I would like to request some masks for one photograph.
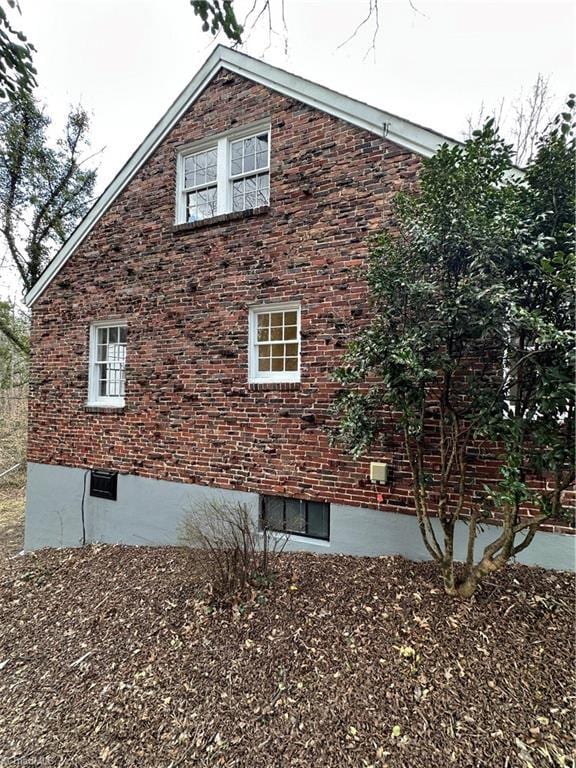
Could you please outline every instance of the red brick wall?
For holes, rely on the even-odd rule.
[[[355,272],[367,254],[367,236],[390,220],[392,195],[414,184],[420,164],[418,157],[380,138],[232,74],[221,72],[108,210],[34,306],[32,334],[33,353],[30,416],[29,461],[64,465],[108,467],[143,476],[403,511],[412,509],[408,467],[399,448],[390,444],[359,462],[329,447],[325,428],[326,412],[336,386],[328,379],[346,344],[366,316],[366,288]],[[181,146],[243,124],[268,119],[272,126],[271,207],[251,215],[184,230],[174,228],[176,156]],[[248,385],[248,306],[257,302],[301,301],[302,348],[300,385]],[[125,318],[128,322],[126,407],[119,412],[87,410],[89,324],[95,320]],[[386,460],[392,465],[392,484],[377,489],[368,482],[369,460]],[[483,461],[482,480],[487,467],[497,473],[497,465]]]

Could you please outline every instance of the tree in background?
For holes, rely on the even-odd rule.
[[[14,390],[27,383],[27,357],[20,352],[21,344],[27,348],[28,330],[28,319],[11,303],[7,301],[0,301],[0,315],[2,326],[8,329],[11,334],[15,337],[16,341],[12,341],[5,333],[4,339],[0,334],[0,390]]]
[[[549,79],[539,73],[534,83],[527,93],[522,90],[516,99],[510,105],[503,99],[491,109],[486,109],[483,102],[475,116],[468,116],[466,137],[471,137],[476,126],[485,123],[489,117],[493,117],[501,132],[510,138],[514,163],[520,167],[525,167],[534,156],[539,144],[540,137],[549,130],[554,116],[553,105],[554,100],[550,87]]]
[[[191,4],[196,15],[200,16],[203,23],[203,31],[210,31],[211,35],[216,35],[221,30],[227,38],[235,43],[242,43],[242,38],[243,28],[237,20],[233,7],[233,0],[191,0]]]
[[[86,111],[79,107],[71,110],[67,118],[63,136],[53,146],[49,142],[46,134],[51,119],[31,96],[20,94],[12,100],[0,105],[0,233],[11,261],[18,273],[24,290],[28,291],[34,285],[55,249],[63,244],[91,203],[97,171],[85,166],[89,158],[82,158],[88,145],[89,119]],[[0,330],[25,353],[25,347],[20,344],[0,315]]]
[[[20,13],[20,7],[17,0],[8,0],[0,3],[0,99],[13,98],[19,93],[31,94],[33,88],[36,84],[36,71],[33,65],[32,55],[35,49],[27,40],[26,36],[14,28],[8,18],[7,7]]]
[[[396,198],[397,225],[381,234],[373,244],[366,276],[371,295],[372,321],[350,346],[336,378],[343,386],[334,405],[339,420],[334,437],[359,457],[381,436],[391,438],[399,432],[410,465],[417,521],[427,550],[440,567],[447,593],[470,597],[483,577],[529,546],[543,521],[562,515],[562,492],[573,480],[574,350],[574,183],[573,101],[568,111],[540,141],[539,148],[523,179],[512,178],[512,150],[499,136],[491,120],[462,146],[444,146],[424,164],[419,192]],[[478,489],[473,461],[498,444],[501,482]],[[457,522],[468,522],[468,541],[463,575],[454,568]],[[482,522],[500,520],[494,539],[475,560],[476,531]],[[532,517],[525,516],[526,504],[537,509]]]

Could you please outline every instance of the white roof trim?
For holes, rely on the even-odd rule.
[[[431,156],[442,143],[455,144],[454,140],[428,129],[344,95],[241,53],[219,45],[214,50],[199,71],[119,172],[45,269],[37,282],[25,297],[26,304],[31,307],[105,212],[171,130],[181,117],[209,84],[219,70],[223,68],[318,109],[380,136],[385,132],[390,141],[426,157]]]

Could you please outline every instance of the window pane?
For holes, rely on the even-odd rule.
[[[283,358],[284,356],[284,344],[274,344],[276,345],[272,345],[272,357],[279,358]]]
[[[298,371],[298,359],[296,358],[286,358],[285,363],[285,370],[288,371],[293,372]]]
[[[256,168],[260,169],[261,168],[266,168],[268,164],[268,156],[267,152],[258,152],[256,155]]]
[[[98,344],[106,344],[107,342],[107,333],[108,329],[106,328],[99,328],[98,331]]]
[[[242,160],[240,159],[232,159],[231,164],[231,175],[236,175],[240,173],[242,173]]]
[[[263,504],[264,518],[265,524],[270,528],[274,530],[282,531],[284,527],[283,513],[284,509],[284,500],[281,498],[269,497],[265,497]]]
[[[308,535],[323,538],[328,538],[329,522],[328,512],[329,508],[327,504],[312,502],[307,502],[307,510],[308,526],[307,531]]]
[[[245,156],[244,161],[244,171],[247,172],[253,171],[255,168],[255,156],[252,154]]]
[[[273,327],[271,330],[271,339],[274,341],[282,341],[283,339],[282,327]]]
[[[253,154],[256,148],[255,141],[255,137],[251,137],[244,140],[244,146],[243,150],[245,155]]]
[[[252,192],[245,195],[244,204],[243,208],[246,210],[256,207],[256,192]]]
[[[268,341],[269,339],[269,331],[268,327],[260,327],[262,328],[258,328],[257,337],[258,342],[264,341]]]
[[[273,357],[271,363],[272,361],[272,368],[271,368],[273,372],[280,372],[284,371],[284,358],[282,357]]]
[[[188,203],[187,221],[192,222],[216,215],[217,209],[217,187],[213,186],[194,192],[188,193],[187,199]]]
[[[126,326],[122,326],[119,330],[119,339],[120,343],[125,344],[126,344],[127,336],[127,330]]]
[[[256,139],[256,151],[267,151],[268,145],[268,134],[264,133],[259,135]]]
[[[304,508],[304,504],[298,500],[286,499],[285,504],[285,510],[286,530],[298,533],[305,533],[306,531]]]
[[[297,327],[295,326],[288,326],[284,328],[284,337],[286,340],[290,340],[298,338],[297,337]]]
[[[270,371],[270,345],[264,344],[263,345],[259,345],[258,349],[259,371],[265,372]]]
[[[285,347],[285,353],[287,357],[297,357],[298,353],[298,344],[291,343],[293,344],[286,344]]]
[[[265,326],[268,327],[270,323],[270,314],[265,312],[262,312],[257,315],[258,326],[261,327]]]
[[[275,313],[271,313],[270,318],[271,316],[271,325],[274,326],[282,326],[283,324],[283,314],[282,312],[279,312]]]

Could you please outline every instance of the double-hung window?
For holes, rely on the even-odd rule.
[[[116,322],[93,323],[90,330],[90,352],[89,389],[88,404],[111,407],[120,407],[124,405],[127,326],[125,322]]]
[[[257,127],[250,130],[236,131],[193,146],[179,154],[178,161],[176,224],[189,223],[227,213],[252,209],[270,204],[270,127]]]
[[[300,382],[300,305],[295,303],[288,304],[266,305],[251,308],[249,314],[249,379],[250,383],[267,382]]]

